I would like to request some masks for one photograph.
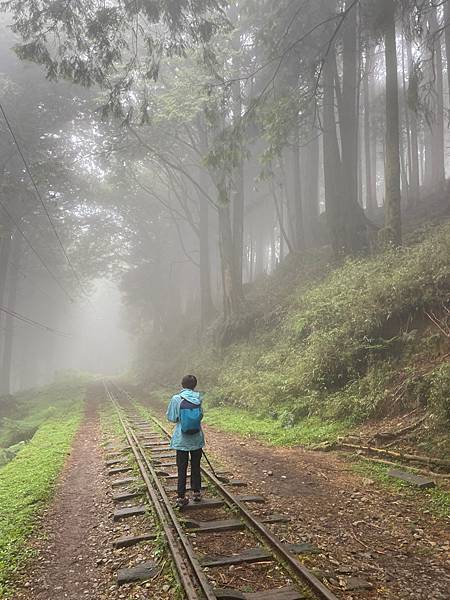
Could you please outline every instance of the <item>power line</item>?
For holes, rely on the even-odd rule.
[[[49,274],[53,280],[57,283],[58,287],[62,290],[67,297],[72,304],[74,301],[70,294],[52,271],[31,242],[28,237],[21,228],[19,223],[15,217],[11,213],[7,208],[4,203],[0,200],[0,206],[4,211],[15,226],[21,235]]]
[[[67,333],[48,326],[23,315],[5,307],[0,306],[0,312],[4,312],[4,313],[25,323],[45,330],[56,335],[67,338],[73,338],[72,334]]]
[[[13,139],[18,152],[24,164],[27,173],[31,181],[36,194],[45,213],[60,247],[68,264],[82,291],[85,296],[87,295],[82,282],[69,257],[59,234],[56,228],[54,221],[49,212],[38,188],[27,161],[23,153],[20,145],[18,141],[1,102],[0,103],[0,109],[9,131]]]
[[[9,268],[14,267],[16,274],[21,276],[26,283],[51,300],[54,299],[53,295],[35,282],[33,278],[16,263],[10,260],[9,263]],[[67,311],[66,304],[63,304],[64,310]]]

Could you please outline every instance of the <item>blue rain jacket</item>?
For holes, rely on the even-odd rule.
[[[170,443],[170,447],[176,450],[189,451],[203,448],[205,444],[204,434],[202,430],[195,434],[185,434],[181,431],[180,414],[180,405],[182,401],[181,395],[187,400],[193,404],[201,406],[202,400],[200,392],[193,391],[189,389],[184,389],[178,394],[173,396],[170,402],[166,415],[168,421],[176,424]],[[203,410],[202,415],[203,418]]]

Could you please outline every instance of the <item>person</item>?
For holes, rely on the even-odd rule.
[[[191,470],[191,486],[194,502],[201,502],[201,470],[200,466],[205,440],[201,425],[203,414],[201,394],[194,390],[197,386],[197,378],[193,375],[186,375],[182,380],[182,390],[177,394],[173,396],[169,404],[166,416],[169,422],[176,423],[169,446],[176,450],[176,460],[178,473],[177,498],[177,506],[181,508],[189,504],[189,499],[186,495],[187,470],[190,456]]]

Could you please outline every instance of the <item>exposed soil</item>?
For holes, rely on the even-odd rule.
[[[118,523],[113,523],[112,514],[114,509],[129,505],[114,506],[112,499],[112,478],[107,475],[106,451],[102,449],[102,434],[98,409],[105,396],[101,386],[92,386],[87,393],[85,417],[73,443],[72,450],[60,478],[53,503],[43,516],[31,544],[38,554],[19,580],[12,600],[107,600],[125,599],[142,600],[150,598],[157,600],[168,600],[174,597],[175,592],[163,576],[142,584],[129,584],[119,588],[116,584],[117,569],[152,559],[155,549],[150,543],[141,544],[130,549],[113,550],[111,541],[115,538],[149,530],[150,518],[138,517]]]
[[[108,541],[110,529],[109,517],[110,507],[104,492],[103,460],[99,449],[100,443],[100,432],[97,405],[92,399],[88,399],[84,419],[74,441],[71,453],[67,461],[59,482],[53,504],[44,515],[32,544],[39,554],[21,583],[16,595],[16,599],[41,600],[79,599],[83,597],[92,597],[93,591],[100,586],[103,575],[96,562],[102,559],[102,548]]]
[[[252,493],[264,495],[268,501],[260,510],[260,514],[274,512],[291,516],[291,524],[269,526],[281,537],[290,542],[309,542],[321,550],[321,554],[304,558],[305,563],[327,580],[339,598],[376,598],[428,600],[450,599],[449,521],[434,516],[420,503],[399,492],[387,491],[372,480],[354,474],[345,459],[336,453],[318,453],[296,448],[276,448],[257,443],[207,427],[208,448],[236,478],[246,480]],[[354,585],[369,589],[349,590]]]
[[[290,524],[268,525],[282,540],[293,543],[311,542],[319,553],[299,557],[343,599],[437,600],[450,599],[449,523],[425,510],[425,504],[401,492],[386,491],[375,482],[354,474],[347,460],[337,453],[322,454],[297,448],[274,448],[207,427],[208,450],[237,478],[248,482],[248,488],[241,493],[262,494],[268,501],[263,505],[251,505],[252,510],[259,515],[278,513],[290,516]],[[117,570],[156,557],[158,550],[153,543],[147,543],[124,550],[112,550],[111,541],[116,537],[152,529],[152,516],[144,516],[113,523],[112,511],[119,507],[112,502],[112,483],[116,478],[108,476],[105,463],[108,451],[103,448],[98,405],[103,398],[102,388],[92,387],[88,393],[86,413],[59,483],[53,504],[45,514],[33,543],[38,554],[19,584],[14,600],[78,600],[85,598],[96,600],[170,600],[176,597],[172,582],[165,572],[148,583],[116,587],[115,578]],[[275,587],[286,583],[285,577],[274,563],[210,570],[208,576],[215,585],[242,587],[243,580],[249,588]],[[226,554],[231,549],[223,547],[224,537],[196,535],[191,536],[199,554]],[[237,532],[232,535],[234,552],[254,545],[247,535]],[[190,515],[200,520],[225,517],[227,513],[217,509]],[[142,497],[120,506],[145,503]],[[115,440],[113,445],[123,445],[123,440]]]

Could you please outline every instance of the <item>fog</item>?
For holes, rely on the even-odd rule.
[[[130,367],[131,345],[130,336],[125,330],[120,292],[115,284],[110,281],[104,279],[94,282],[95,289],[90,297],[90,303],[78,304],[72,308],[71,315],[67,323],[73,338],[61,345],[61,351],[55,369],[62,369],[67,368],[105,375],[118,375],[127,373]]]
[[[213,1],[173,4],[174,13],[141,14],[141,2],[127,11],[120,2],[100,21],[102,10],[93,13],[94,25],[77,3],[55,14],[47,6],[37,21],[32,2],[11,1],[0,19],[0,333],[1,393],[49,381],[57,370],[74,369],[106,374],[170,363],[179,345],[213,343],[219,349],[252,324],[248,315],[264,292],[264,280],[294,262],[298,265],[325,247],[332,262],[371,252],[376,246],[402,244],[402,211],[415,211],[422,198],[444,193],[448,168],[450,48],[448,5],[388,0],[381,2],[254,2],[224,3],[224,14]],[[143,18],[136,31],[135,19]]]

